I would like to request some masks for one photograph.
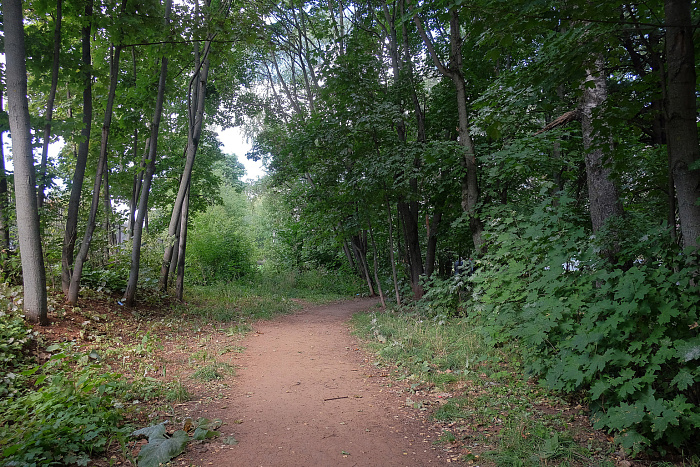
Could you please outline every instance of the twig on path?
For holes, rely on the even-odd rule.
[[[343,399],[347,399],[350,397],[348,396],[339,396],[341,397],[337,397],[324,399],[324,401],[329,401]]]

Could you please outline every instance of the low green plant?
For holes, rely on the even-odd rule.
[[[235,372],[234,367],[229,364],[222,362],[214,362],[200,368],[193,373],[192,378],[207,382],[222,379],[224,378],[226,374],[231,374]]]
[[[124,441],[130,430],[122,425],[123,415],[118,396],[118,383],[120,375],[102,372],[96,365],[78,366],[79,356],[62,351],[40,366],[35,366],[24,371],[25,376],[35,377],[34,386],[30,389],[2,399],[0,403],[0,445],[4,446],[2,453],[7,465],[88,465],[91,457],[106,450],[111,443]]]

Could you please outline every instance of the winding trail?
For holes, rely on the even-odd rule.
[[[223,419],[222,437],[232,435],[239,443],[235,445],[224,445],[217,441],[200,445],[173,461],[177,465],[257,467],[262,466],[417,466],[440,465],[451,461],[432,442],[436,436],[430,429],[423,412],[406,406],[406,393],[403,388],[382,375],[369,358],[361,351],[355,338],[350,335],[347,321],[354,313],[373,309],[377,300],[360,299],[328,305],[312,307],[295,314],[256,323],[253,332],[244,338],[245,352],[234,357],[238,375],[225,397],[200,407],[201,416]]]

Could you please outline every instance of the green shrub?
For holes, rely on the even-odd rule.
[[[21,295],[19,287],[10,288],[5,285],[0,284],[0,398],[5,397],[9,394],[17,391],[17,387],[23,380],[21,373],[23,366],[29,363],[31,359],[28,349],[35,340],[35,334],[20,315],[21,310]]]
[[[253,249],[252,242],[239,230],[239,226],[235,219],[227,217],[226,209],[221,206],[214,206],[195,220],[191,233],[188,237],[187,254],[188,267],[192,269],[188,277],[194,282],[200,284],[210,284],[221,281],[231,281],[253,272]]]
[[[80,357],[61,353],[54,356],[44,365],[31,368],[24,372],[26,376],[39,375],[31,389],[4,399],[0,403],[0,445],[4,446],[2,453],[6,465],[36,466],[41,465],[88,465],[91,456],[102,452],[115,440],[124,440],[130,430],[121,426],[122,414],[116,393],[118,374],[102,373],[94,366],[75,367]]]
[[[668,233],[661,229],[633,242],[634,250],[628,250],[625,241],[620,242],[619,264],[613,264],[600,257],[601,248],[570,215],[565,202],[559,208],[544,204],[530,216],[516,215],[502,216],[498,225],[492,226],[488,255],[483,259],[481,268],[474,277],[473,315],[488,329],[491,339],[497,343],[515,339],[520,340],[529,371],[540,376],[549,387],[572,393],[585,391],[594,411],[595,426],[615,433],[623,446],[636,451],[652,447],[662,451],[670,446],[680,449],[697,449],[700,443],[700,337],[698,322],[700,295],[696,279],[698,254],[683,253],[668,242]],[[637,229],[633,225],[626,227],[628,237],[636,231],[649,232],[649,228]]]

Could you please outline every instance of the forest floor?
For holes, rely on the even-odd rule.
[[[153,381],[154,397],[133,401],[128,421],[140,428],[167,420],[170,433],[178,428],[191,431],[205,419],[211,420],[220,434],[212,440],[190,442],[185,452],[172,460],[172,466],[362,466],[497,465],[480,455],[495,448],[488,441],[498,436],[499,427],[480,427],[480,442],[467,444],[464,439],[444,438],[444,433],[454,424],[433,419],[430,414],[452,397],[469,389],[461,386],[445,390],[397,380],[350,332],[349,318],[355,313],[377,309],[376,299],[359,299],[323,305],[299,304],[300,311],[273,319],[240,324],[195,322],[176,315],[159,314],[155,309],[130,310],[114,305],[114,300],[93,300],[82,308],[67,309],[63,317],[41,331],[46,341],[73,341],[85,351],[107,345],[120,357],[111,359],[112,370],[139,381],[141,395],[145,385]],[[540,410],[565,413],[582,438],[603,447],[601,465],[638,466],[613,451],[606,436],[592,429],[582,406],[564,406],[559,401]],[[123,449],[114,448],[95,465],[130,465],[146,441],[132,441]],[[170,391],[155,391],[159,384],[166,385]]]

